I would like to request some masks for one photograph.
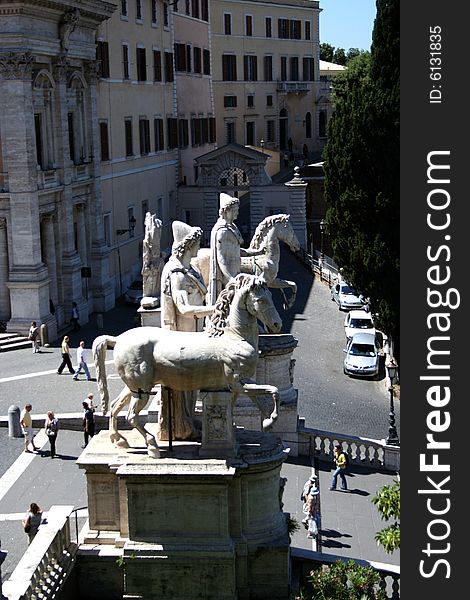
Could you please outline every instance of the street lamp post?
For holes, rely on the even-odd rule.
[[[393,386],[397,371],[398,367],[396,363],[392,359],[386,366],[388,377],[390,381],[390,389],[389,387],[390,396],[389,428],[388,436],[385,442],[389,445],[398,446],[401,444],[400,443],[395,423],[394,398],[394,393]]]
[[[324,239],[325,223],[323,219],[322,218],[319,224],[320,232],[320,268],[324,267],[323,266],[324,254]]]
[[[263,138],[260,140],[260,144],[263,155],[264,154],[264,150],[265,142]]]
[[[126,233],[133,233],[135,229],[136,222],[136,218],[132,215],[129,219],[129,225],[128,229],[116,229],[116,235],[118,236],[122,235]],[[119,273],[120,287],[120,295],[122,295],[122,279],[121,262],[120,247],[120,243],[117,244],[118,258]]]

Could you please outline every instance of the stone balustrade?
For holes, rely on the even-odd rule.
[[[296,547],[292,547],[290,552],[293,577],[295,578],[296,586],[304,586],[310,571],[331,565],[338,561],[345,561],[344,557],[337,555],[321,553]],[[351,559],[357,564],[364,566],[370,566],[380,574],[380,579],[379,588],[384,590],[389,600],[400,600],[400,566],[373,561]]]
[[[299,455],[309,456],[321,460],[332,460],[335,443],[341,444],[344,451],[348,453],[352,465],[376,469],[381,468],[395,472],[400,472],[400,447],[387,445],[384,440],[380,440],[309,428],[304,427],[304,419],[299,419],[298,434]]]
[[[73,566],[76,551],[78,547],[76,543],[71,542],[70,535],[69,517],[74,510],[74,506],[52,506],[47,515],[46,522],[41,525],[37,534],[23,556],[9,579],[3,583],[3,594],[9,600],[46,600],[55,596]]]

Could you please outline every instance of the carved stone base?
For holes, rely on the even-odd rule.
[[[236,453],[236,448],[235,429],[233,425],[232,402],[232,393],[225,391],[214,391],[210,392],[200,392],[205,395],[204,403],[202,429],[202,442],[199,454],[204,457],[233,457]]]
[[[141,321],[141,326],[148,326],[161,327],[161,308],[145,309],[142,306],[137,309],[137,313],[140,315]]]
[[[124,597],[155,598],[197,600],[286,599],[289,592],[289,547],[286,516],[282,511],[282,495],[281,466],[287,455],[284,446],[276,435],[236,430],[237,454],[231,459],[200,458],[198,443],[175,442],[172,455],[161,443],[161,459],[153,460],[148,457],[140,436],[132,430],[127,437],[131,447],[127,451],[115,449],[109,441],[107,432],[101,432],[93,438],[78,460],[79,467],[86,471],[90,530],[85,538],[91,542],[80,546],[79,555],[86,561],[87,552],[93,551],[93,568],[87,571],[87,599],[108,600],[107,593],[99,581],[113,581],[114,588],[122,586]],[[124,560],[124,569],[119,572],[115,562],[118,557]],[[156,425],[146,424],[152,432]],[[108,559],[114,551],[114,561]]]

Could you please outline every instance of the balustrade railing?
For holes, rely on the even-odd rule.
[[[54,598],[73,566],[78,544],[71,541],[69,519],[74,510],[74,506],[52,506],[48,512],[46,522],[40,526],[38,532],[8,580],[3,583],[3,592],[8,600],[46,600]]]
[[[308,576],[311,571],[323,568],[327,568],[336,562],[346,560],[342,556],[317,552],[296,547],[291,547],[291,555],[292,571],[295,576],[296,586],[305,586]],[[400,600],[400,567],[395,565],[378,562],[355,559],[347,559],[363,566],[369,566],[379,573],[380,577],[378,588],[384,590],[389,600]]]

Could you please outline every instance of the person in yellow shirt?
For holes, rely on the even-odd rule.
[[[346,457],[342,449],[341,445],[336,444],[334,448],[334,460],[336,467],[332,477],[331,483],[330,490],[335,490],[338,476],[340,477],[341,481],[341,489],[345,491],[347,490],[347,484],[345,474],[347,466],[347,462]]]
[[[32,451],[28,449],[30,442],[35,452],[39,449],[34,444],[34,435],[32,425],[32,419],[30,413],[32,409],[32,405],[27,403],[21,413],[20,418],[20,422],[22,430],[24,437],[24,452],[31,453]]]

